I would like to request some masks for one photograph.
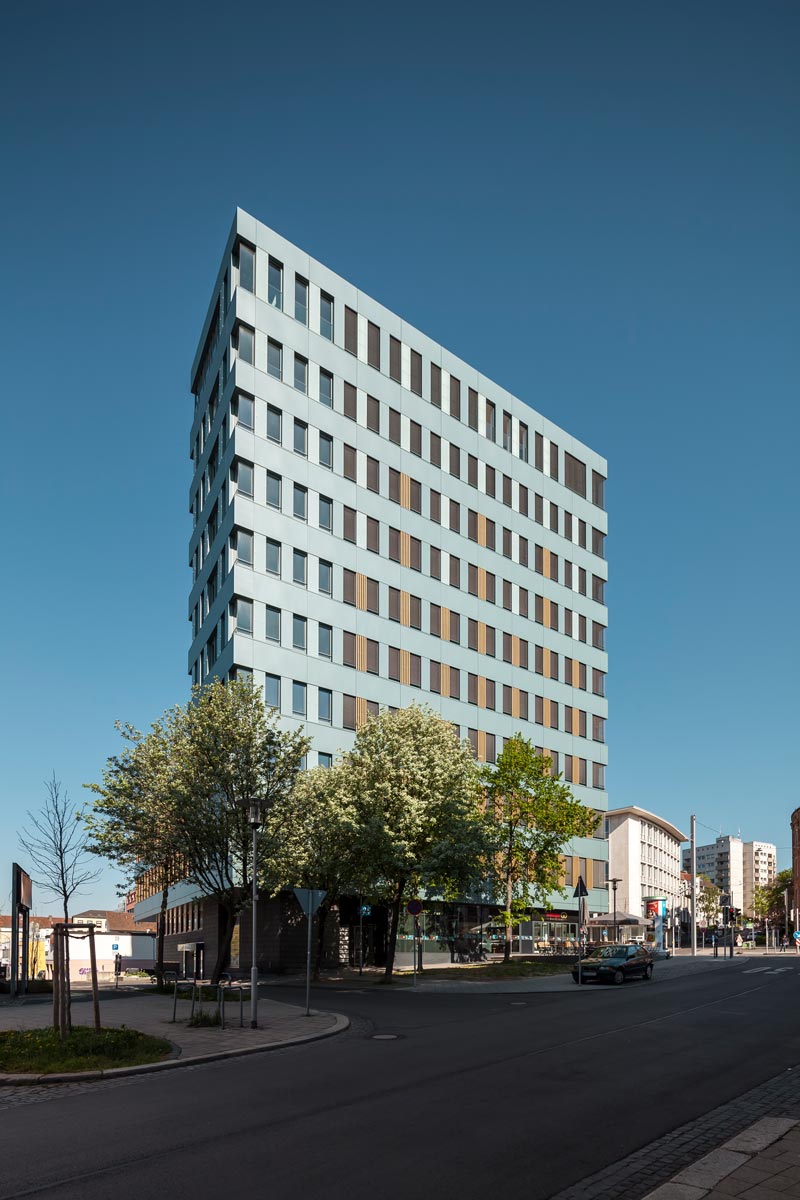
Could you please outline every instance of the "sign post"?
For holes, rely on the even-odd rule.
[[[326,890],[294,888],[294,894],[307,919],[307,945],[306,968],[306,1008],[305,1015],[310,1016],[311,951],[312,931],[312,918],[327,894]]]
[[[574,890],[573,897],[578,900],[578,981],[579,987],[582,983],[582,948],[583,926],[582,918],[583,914],[584,899],[588,896],[588,890],[582,876],[580,876]]]

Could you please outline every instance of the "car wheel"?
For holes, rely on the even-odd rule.
[[[653,975],[653,964],[647,964],[644,971],[644,978],[649,981]]]
[[[620,985],[624,983],[624,972],[619,969],[615,970],[612,978],[612,982],[616,985]]]

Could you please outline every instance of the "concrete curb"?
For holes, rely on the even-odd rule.
[[[185,1067],[193,1066],[226,1059],[253,1055],[318,1041],[346,1031],[350,1026],[349,1017],[334,1013],[335,1021],[332,1027],[316,1033],[294,1037],[281,1041],[187,1057],[173,1057],[159,1062],[114,1069],[71,1073],[38,1075],[28,1074],[0,1074],[0,1086],[16,1086],[98,1081],[160,1072]]]

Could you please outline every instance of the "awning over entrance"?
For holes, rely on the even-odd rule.
[[[614,925],[649,925],[651,922],[650,918],[642,916],[636,916],[630,913],[618,909],[616,916],[616,921],[613,913],[590,917],[587,923],[589,926],[598,927]]]

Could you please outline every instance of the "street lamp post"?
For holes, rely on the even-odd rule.
[[[612,887],[613,895],[613,913],[614,935],[614,942],[618,942],[617,913],[617,887],[621,880],[620,878],[611,878],[609,881]]]
[[[257,834],[262,823],[260,802],[256,799],[250,801],[248,812],[248,821],[252,830],[252,942],[251,950],[250,997],[251,1018],[250,1025],[252,1029],[258,1028],[258,977],[257,954],[257,901],[258,897],[257,880]]]

